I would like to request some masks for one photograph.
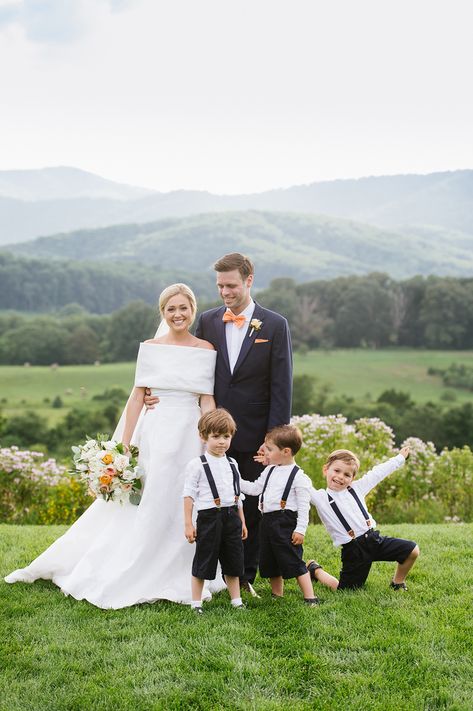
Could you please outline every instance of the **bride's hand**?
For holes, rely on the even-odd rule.
[[[155,408],[153,407],[160,402],[160,401],[159,397],[151,395],[151,389],[147,387],[145,390],[144,403],[147,410],[151,410]]]

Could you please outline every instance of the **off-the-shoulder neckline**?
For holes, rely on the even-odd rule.
[[[206,351],[212,353],[216,353],[216,349],[211,349],[205,348],[198,346],[188,346],[172,344],[156,343],[144,342],[140,342],[140,345],[155,346],[171,348],[187,349],[195,351],[196,350]]]

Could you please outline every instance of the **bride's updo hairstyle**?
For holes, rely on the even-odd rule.
[[[197,305],[196,298],[192,290],[185,283],[176,283],[165,288],[161,293],[159,297],[159,310],[162,318],[164,319],[164,310],[169,300],[173,297],[180,294],[184,295],[189,301],[191,309],[191,323],[194,322],[197,310]]]

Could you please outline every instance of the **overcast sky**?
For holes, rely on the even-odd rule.
[[[471,89],[473,2],[465,0],[0,0],[0,169],[36,168],[55,165],[72,165],[115,180],[165,191],[182,187],[224,193],[250,192],[335,178],[473,168],[473,93]]]

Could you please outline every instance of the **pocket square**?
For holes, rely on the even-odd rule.
[[[261,343],[265,343],[269,342],[269,339],[262,339],[256,338],[254,342],[256,343],[254,344]]]

